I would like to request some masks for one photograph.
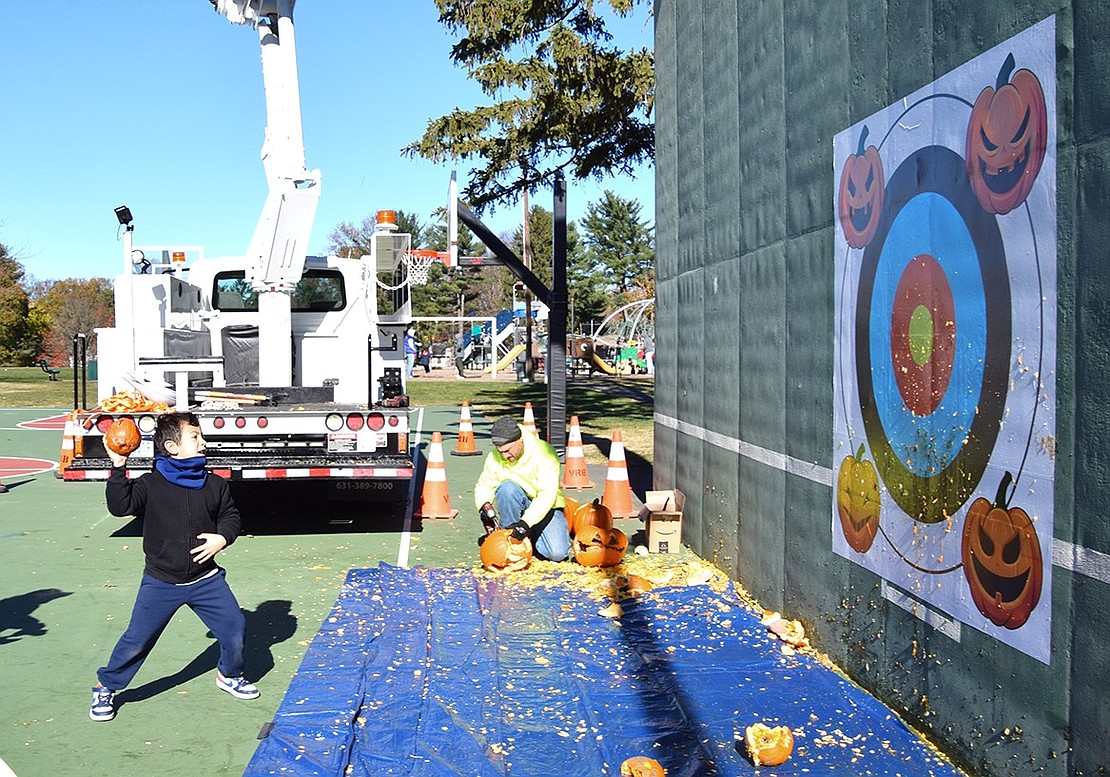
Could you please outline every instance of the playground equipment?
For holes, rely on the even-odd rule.
[[[637,371],[653,372],[648,362],[653,348],[641,349],[648,352],[642,355],[640,346],[654,340],[654,319],[647,312],[654,309],[654,297],[626,303],[609,314],[592,334],[574,338],[567,353],[588,364],[595,369],[610,375],[627,374]]]

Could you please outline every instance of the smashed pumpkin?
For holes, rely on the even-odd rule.
[[[489,534],[480,547],[480,556],[483,567],[489,572],[506,572],[519,571],[529,567],[533,554],[532,544],[528,536],[521,540],[512,539],[512,529],[500,529]]]
[[[625,760],[620,766],[620,774],[624,777],[665,777],[667,771],[657,760],[644,756],[635,756]]]
[[[788,726],[769,727],[761,723],[756,723],[747,727],[745,733],[745,742],[749,756],[755,766],[779,766],[788,759],[792,752],[794,742],[791,730]]]

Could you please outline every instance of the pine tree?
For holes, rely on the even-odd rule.
[[[469,110],[457,109],[428,123],[424,136],[403,150],[438,163],[447,159],[480,160],[462,194],[477,213],[490,204],[512,202],[523,191],[535,192],[541,185],[550,185],[556,170],[563,170],[580,180],[631,172],[637,163],[654,158],[654,126],[651,119],[654,97],[653,53],[646,48],[624,51],[614,45],[598,6],[608,6],[611,13],[626,18],[636,6],[650,7],[650,0],[436,0],[441,22],[453,33],[463,33],[451,56],[494,102]]]
[[[652,225],[640,218],[641,205],[635,199],[624,199],[607,190],[599,202],[587,204],[587,216],[583,220],[587,251],[612,288],[630,300],[654,295],[654,242]]]

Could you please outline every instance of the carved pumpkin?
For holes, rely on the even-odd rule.
[[[612,513],[609,508],[601,504],[599,499],[595,499],[590,503],[580,506],[575,512],[573,533],[577,535],[586,526],[596,526],[606,529],[611,529],[613,525]]]
[[[108,449],[121,456],[128,456],[138,448],[141,443],[141,435],[135,422],[129,417],[124,416],[113,421],[104,434],[104,442]]]
[[[788,759],[792,752],[794,742],[791,730],[788,726],[769,727],[761,723],[756,723],[747,727],[745,733],[745,742],[750,758],[755,766],[779,766]]]
[[[1008,471],[1002,479],[993,505],[984,497],[977,498],[968,510],[962,536],[962,554],[963,568],[972,598],[979,611],[997,626],[1015,629],[1022,627],[1038,603],[1042,585],[1043,568],[1040,544],[1034,527],[1027,513],[1019,507],[1008,508],[1006,493],[1012,481],[1012,476]]]
[[[568,533],[573,535],[574,531],[574,518],[576,513],[580,506],[576,500],[568,496],[564,496],[565,503],[564,510],[564,515],[567,525]]]
[[[659,762],[654,759],[643,756],[636,756],[625,760],[621,765],[620,770],[621,777],[665,777],[667,771]]]
[[[509,572],[523,570],[529,566],[533,553],[531,541],[527,536],[522,540],[516,540],[512,538],[512,529],[500,529],[489,534],[480,547],[480,556],[483,567],[489,572]]]
[[[1013,73],[1015,62],[1012,52],[1007,57],[1000,70],[994,87],[985,87],[977,98],[969,120],[965,156],[971,186],[981,206],[989,213],[1005,214],[1024,202],[1031,189],[1043,162],[1047,143],[1047,112],[1043,90],[1036,75],[1025,68]]]
[[[866,553],[872,545],[878,530],[881,504],[877,472],[872,462],[863,459],[864,449],[862,443],[855,456],[846,456],[839,469],[837,483],[837,508],[844,537],[852,549],[860,553]]]
[[[628,542],[627,534],[616,528],[608,529],[589,524],[581,525],[572,543],[575,559],[581,566],[598,567],[612,567],[620,563],[623,558]]]
[[[838,199],[838,214],[848,245],[854,248],[863,248],[870,243],[876,232],[880,214],[884,203],[885,183],[882,161],[875,145],[864,147],[869,130],[864,126],[859,139],[857,153],[848,157],[844,165],[840,181]]]

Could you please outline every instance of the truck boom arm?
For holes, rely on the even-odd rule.
[[[246,254],[248,263],[247,278],[259,295],[260,326],[259,335],[261,382],[265,385],[284,385],[289,379],[292,369],[288,346],[291,323],[289,294],[301,278],[320,192],[321,172],[306,170],[299,93],[293,13],[295,0],[210,0],[216,11],[233,23],[254,26],[259,35],[267,111],[267,123],[261,155],[268,185],[268,194]]]

